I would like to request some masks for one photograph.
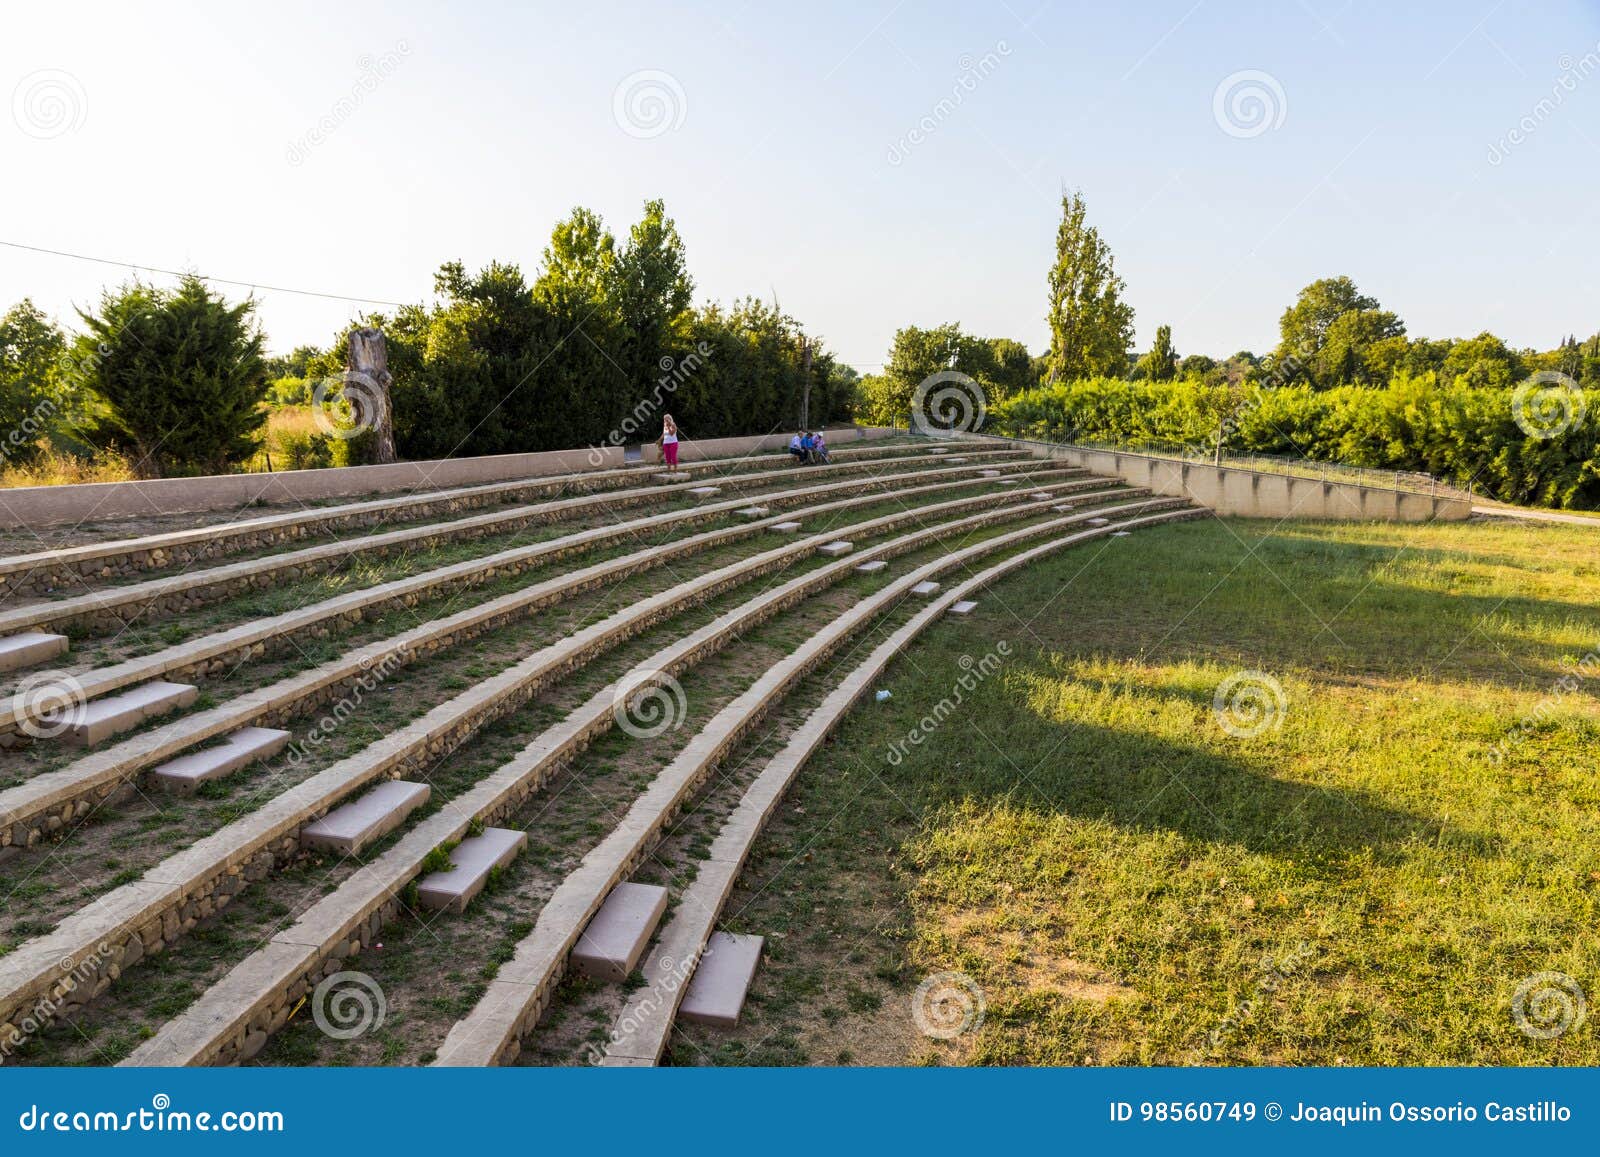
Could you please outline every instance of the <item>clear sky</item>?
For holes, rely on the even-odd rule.
[[[610,4],[394,3],[4,3],[0,82],[11,116],[0,116],[0,240],[280,286],[391,301],[426,299],[440,261],[516,260],[532,280],[552,224],[578,203],[597,209],[620,235],[648,197],[663,196],[685,239],[699,299],[772,295],[848,362],[872,370],[900,325],[959,321],[969,331],[1045,345],[1044,286],[1063,186],[1081,189],[1127,283],[1142,346],[1167,321],[1180,353],[1270,349],[1279,314],[1306,281],[1345,272],[1424,337],[1489,330],[1539,348],[1600,328],[1600,4],[1495,2],[1067,3]],[[26,295],[64,320],[128,271],[0,247],[0,309]],[[375,307],[260,290],[261,316],[273,350],[328,341],[348,318]]]

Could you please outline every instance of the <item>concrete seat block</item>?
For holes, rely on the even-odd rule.
[[[78,746],[91,746],[116,733],[136,726],[147,719],[193,703],[198,695],[198,689],[193,685],[156,680],[121,694],[100,699],[69,709],[65,713],[67,728],[60,736],[62,742]],[[48,712],[40,717],[42,725],[53,730],[63,722],[62,713]]]
[[[1030,494],[1030,498],[1036,501],[1047,501],[1055,497],[1051,493],[1043,491],[1037,491]]]
[[[747,518],[759,518],[767,516],[770,510],[766,507],[757,505],[738,509],[735,513]]]
[[[966,616],[971,614],[978,606],[977,602],[969,600],[960,600],[953,604],[949,609],[950,614],[961,616]]]
[[[571,957],[572,967],[581,974],[598,979],[620,982],[632,972],[666,909],[668,898],[667,889],[656,886],[624,882],[616,885],[579,938]]]
[[[918,583],[911,589],[911,593],[923,596],[931,596],[940,589],[940,582],[930,580]]]
[[[66,652],[69,648],[69,639],[63,635],[35,631],[16,634],[0,639],[0,671],[14,670],[48,660]]]
[[[772,525],[771,529],[777,532],[784,533],[791,533],[796,532],[800,529],[802,524],[797,521],[787,521]]]
[[[688,477],[687,472],[669,472],[652,473],[651,477],[653,481],[664,482],[676,482],[684,480]]]
[[[953,465],[967,463],[969,459],[962,457],[951,457],[944,459],[945,464]]]
[[[282,750],[291,736],[290,731],[257,727],[244,727],[229,736],[226,743],[181,756],[154,769],[150,776],[153,784],[178,794],[190,794],[203,784],[228,774],[257,760],[270,758]]]
[[[1112,533],[1111,537],[1129,537],[1131,532],[1123,531],[1118,531]]]
[[[711,936],[682,1001],[678,1015],[681,1020],[720,1027],[732,1027],[736,1025],[761,955],[764,937],[717,932]]]
[[[399,780],[384,782],[354,801],[331,811],[300,831],[303,847],[351,855],[400,826],[413,811],[427,803],[431,795],[430,785]]]
[[[718,494],[722,491],[719,487],[711,486],[698,486],[689,488],[688,493],[700,498],[710,497]]]
[[[1076,509],[1075,505],[1071,503],[1064,503],[1052,506],[1052,510],[1059,513],[1071,513]]]
[[[833,557],[838,557],[848,553],[853,550],[853,543],[846,540],[837,540],[818,547],[818,553]]]
[[[858,565],[854,568],[857,572],[864,573],[875,573],[886,568],[887,563],[883,560],[871,560]]]
[[[992,478],[999,477],[1001,472],[998,470],[986,468],[978,471],[979,476],[983,477]]]
[[[1110,520],[1102,517],[1097,517],[1086,520],[1086,524],[1090,526],[1100,527],[1105,526],[1110,524]]]
[[[509,863],[527,845],[526,831],[488,828],[481,835],[463,840],[450,854],[451,870],[432,873],[418,882],[419,903],[424,909],[461,912],[484,888],[493,869]]]

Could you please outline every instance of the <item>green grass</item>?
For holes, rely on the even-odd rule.
[[[732,1036],[688,1030],[673,1048],[677,1063],[903,1062],[1009,1064],[1600,1064],[1600,1037],[1589,1023],[1544,1040],[1520,1032],[1511,1012],[1519,982],[1538,972],[1566,973],[1594,999],[1600,991],[1600,790],[1595,775],[1597,680],[1552,689],[1600,644],[1600,543],[1583,527],[1270,524],[1233,521],[1180,524],[1061,554],[997,585],[970,620],[940,622],[880,682],[894,698],[861,703],[787,796],[724,914],[729,926],[770,936],[744,1025]],[[948,1042],[929,1040],[909,1024],[912,995],[925,976],[965,972],[984,993],[982,1022]],[[1213,708],[1217,686],[1239,670],[1261,671],[1282,686],[1282,712],[1257,736],[1230,735]],[[921,743],[889,751],[955,691],[959,677],[1003,640],[1010,652]]]

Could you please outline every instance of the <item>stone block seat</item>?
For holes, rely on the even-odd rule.
[[[617,982],[624,980],[635,968],[649,940],[666,909],[669,897],[666,888],[623,881],[616,885],[579,938],[571,957],[573,970],[592,978]]]
[[[353,855],[400,826],[413,811],[427,803],[431,794],[430,785],[400,780],[391,780],[380,784],[354,801],[337,808],[301,830],[301,842],[306,848]]]
[[[717,932],[711,936],[679,1008],[678,1017],[683,1020],[718,1027],[734,1027],[737,1023],[749,988],[760,960],[764,937]]]
[[[449,854],[452,869],[431,873],[418,882],[418,899],[422,908],[460,913],[484,888],[492,871],[511,862],[528,843],[526,831],[487,827],[482,834],[462,840]]]
[[[0,671],[16,670],[42,662],[65,653],[69,646],[69,639],[63,635],[38,631],[28,631],[0,638]]]
[[[158,767],[151,773],[152,783],[176,794],[191,794],[203,784],[231,773],[255,761],[271,758],[284,748],[292,734],[285,730],[257,727],[245,727],[229,736],[226,742],[181,756]]]
[[[818,553],[829,557],[838,557],[851,552],[853,548],[853,543],[847,540],[837,540],[818,546]]]
[[[146,720],[175,709],[193,704],[198,695],[198,688],[193,685],[156,680],[120,694],[68,708],[64,712],[48,712],[39,718],[43,727],[52,732],[65,724],[65,730],[60,733],[60,741],[77,746],[92,746],[117,733],[139,725]]]

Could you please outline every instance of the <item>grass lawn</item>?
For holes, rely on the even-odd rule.
[[[1600,998],[1600,871],[1597,686],[1594,653],[1600,646],[1600,539],[1583,527],[1466,524],[1419,526],[1208,521],[1157,528],[1059,555],[997,585],[969,619],[942,621],[885,675],[892,700],[860,703],[783,802],[725,911],[725,927],[770,937],[743,1024],[731,1033],[684,1027],[674,1039],[674,1063],[1281,1064],[1600,1064],[1598,1028],[1573,1016],[1569,984]],[[930,1038],[911,1015],[920,999],[923,1024],[962,1031]]]

